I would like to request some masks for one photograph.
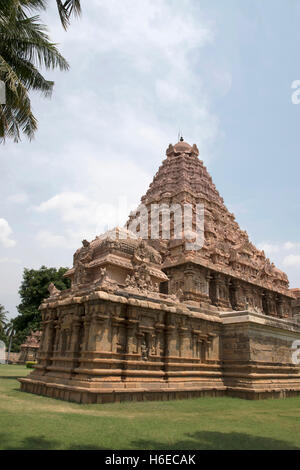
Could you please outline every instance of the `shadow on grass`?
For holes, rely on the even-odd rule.
[[[169,444],[162,443],[152,440],[141,440],[135,441],[130,444],[130,448],[137,450],[300,450],[300,448],[285,441],[239,433],[235,433],[207,432],[203,431],[187,435],[185,439]],[[70,446],[63,446],[60,441],[46,439],[44,436],[26,437],[19,444],[15,446],[8,444],[9,440],[3,432],[0,436],[1,448],[7,450],[54,450],[58,449],[67,450],[111,450],[113,449],[98,446],[79,444],[74,444]]]
[[[225,433],[219,432],[204,431],[186,435],[186,439],[185,439],[169,444],[161,442],[146,440],[140,440],[132,442],[135,449],[176,450],[277,450],[281,449],[288,450],[299,450],[300,448],[288,442],[271,438],[256,436],[234,432]]]
[[[21,378],[25,376],[19,375],[17,376],[0,376],[0,379],[4,379],[15,380],[19,380],[17,379]]]
[[[61,442],[55,440],[51,440],[47,439],[43,436],[37,436],[27,437],[22,440],[19,444],[14,446],[8,443],[8,439],[5,434],[1,433],[0,436],[1,448],[8,450],[54,450],[58,449],[67,450],[110,450],[103,447],[85,445],[73,445],[69,447],[63,447]]]
[[[59,441],[45,439],[45,436],[28,437],[24,438],[21,443],[15,446],[10,444],[6,444],[11,440],[3,433],[1,433],[0,436],[1,447],[6,450],[49,450],[58,448],[59,444]]]

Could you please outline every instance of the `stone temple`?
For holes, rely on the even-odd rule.
[[[148,190],[141,200],[141,208],[130,215],[126,227],[109,232],[90,242],[84,240],[74,255],[74,266],[65,274],[71,279],[71,289],[61,292],[50,284],[50,296],[40,306],[42,314],[42,334],[37,365],[29,377],[20,379],[22,391],[82,403],[101,403],[128,400],[162,400],[191,397],[228,395],[252,399],[294,396],[300,393],[300,366],[293,358],[293,343],[300,338],[300,324],[294,316],[296,296],[295,290],[290,290],[287,276],[251,243],[246,232],[241,230],[233,214],[228,211],[199,155],[196,145],[191,146],[182,139],[175,145],[170,145],[163,161]],[[180,209],[187,205],[192,208],[188,216],[193,234],[196,224],[198,207],[202,207],[204,244],[198,249],[187,242],[189,234],[177,235],[181,222],[171,213],[168,236],[163,212],[158,216],[159,223],[155,235],[151,237],[151,223],[147,225],[146,237],[142,225],[150,219],[152,207],[170,207],[174,205]]]

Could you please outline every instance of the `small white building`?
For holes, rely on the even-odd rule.
[[[2,341],[0,341],[0,364],[5,364],[6,360],[6,346],[4,342]]]

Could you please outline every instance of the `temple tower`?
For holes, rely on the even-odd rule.
[[[289,290],[289,285],[287,275],[275,267],[266,256],[251,243],[246,232],[241,230],[233,214],[227,209],[206,168],[199,158],[199,152],[196,145],[191,146],[182,139],[175,145],[170,144],[166,152],[166,157],[155,176],[147,192],[141,199],[141,206],[129,216],[127,228],[137,231],[144,238],[163,255],[163,269],[169,278],[168,283],[161,286],[162,292],[177,295],[182,301],[209,309],[232,310],[242,310],[249,307],[258,312],[280,317],[287,317],[291,315],[291,302],[293,295]],[[159,227],[155,234],[153,228],[153,216],[159,211]],[[203,247],[200,241],[201,231],[203,235]]]

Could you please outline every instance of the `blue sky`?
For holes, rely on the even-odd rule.
[[[34,142],[8,143],[0,148],[1,194],[0,215],[0,302],[15,316],[23,267],[58,266],[71,266],[73,253],[83,238],[90,239],[116,223],[108,207],[112,204],[119,208],[119,220],[125,222],[129,206],[134,207],[145,192],[164,156],[168,143],[176,143],[179,128],[189,143],[197,143],[200,154],[225,202],[254,242],[289,276],[291,287],[300,287],[300,240],[298,216],[300,207],[299,182],[299,144],[300,106],[292,103],[292,81],[300,79],[300,6],[298,0],[209,0],[82,0],[83,14],[81,20],[73,22],[67,33],[61,28],[54,6],[41,16],[49,26],[51,36],[70,63],[71,69],[68,73],[46,72],[56,83],[52,100],[44,100],[38,95],[32,97],[34,110],[39,120],[39,129]]]

